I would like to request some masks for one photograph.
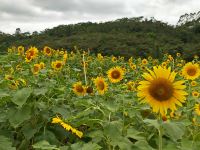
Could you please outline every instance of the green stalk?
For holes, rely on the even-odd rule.
[[[158,142],[159,146],[158,144],[158,150],[162,150],[163,145],[162,136],[163,135],[162,128],[162,118],[160,115],[158,122],[159,120],[159,124],[158,133],[159,133],[158,140],[159,144]]]

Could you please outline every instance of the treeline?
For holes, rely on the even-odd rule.
[[[195,54],[200,56],[200,22],[195,20],[188,22],[182,24],[178,26],[173,26],[163,22],[155,20],[154,18],[148,19],[141,17],[135,18],[124,18],[113,21],[102,23],[91,23],[91,22],[57,26],[51,29],[47,29],[39,33],[34,31],[33,34],[27,33],[29,32],[12,35],[1,33],[0,36],[0,50],[3,51],[7,50],[8,47],[13,45],[15,46],[22,45],[27,47],[32,45],[41,48],[47,45],[51,47],[56,49],[60,48],[64,48],[68,50],[72,50],[74,46],[76,46],[84,50],[89,48],[93,53],[98,53],[100,52],[105,55],[121,55],[129,57],[132,56],[139,56],[146,57],[150,55],[154,57],[158,57],[164,53],[169,53],[174,55],[178,52],[183,54],[184,57],[188,59],[192,58]]]

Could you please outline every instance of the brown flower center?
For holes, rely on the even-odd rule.
[[[196,73],[196,69],[194,68],[190,68],[187,70],[187,74],[190,76],[194,76]]]
[[[39,71],[39,67],[38,66],[34,66],[34,72],[38,72]]]
[[[99,81],[98,83],[98,87],[100,90],[104,90],[105,86],[105,85],[103,81]]]
[[[77,92],[82,93],[84,90],[82,86],[80,85],[79,84],[76,88]]]
[[[50,54],[51,50],[48,48],[46,48],[46,53],[49,54]]]
[[[56,68],[61,68],[62,64],[61,63],[57,63],[56,66]]]
[[[111,76],[112,78],[117,79],[120,77],[120,72],[116,70],[114,70],[113,72],[112,70]]]
[[[92,87],[88,87],[86,90],[87,93],[89,94],[93,93],[93,88]]]
[[[157,78],[159,79],[155,79],[154,82],[153,80],[149,88],[149,92],[152,97],[159,101],[165,101],[169,99],[173,96],[173,92],[174,90],[171,82],[166,79],[162,78]]]

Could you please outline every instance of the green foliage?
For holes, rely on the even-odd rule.
[[[154,19],[147,20],[142,17],[138,17],[134,18],[124,18],[113,21],[102,23],[92,23],[90,22],[66,25],[62,25],[55,27],[51,29],[47,29],[39,34],[34,34],[8,35],[4,34],[0,35],[0,49],[4,52],[8,47],[22,45],[29,48],[29,45],[33,45],[42,48],[47,45],[55,49],[60,48],[64,48],[68,50],[73,50],[75,45],[82,49],[90,49],[92,53],[96,53],[100,52],[106,55],[119,55],[127,57],[132,56],[139,56],[146,57],[150,55],[156,58],[160,58],[162,54],[168,52],[174,55],[178,52],[183,53],[185,58],[190,59],[196,54],[199,54],[200,48],[199,42],[200,38],[199,33],[200,35],[199,28],[200,24],[196,21],[179,25],[180,26],[173,26]]]

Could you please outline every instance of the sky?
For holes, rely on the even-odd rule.
[[[143,16],[148,18],[153,17],[158,20],[174,25],[176,24],[180,16],[186,13],[191,13],[200,11],[200,0],[0,0],[0,31],[13,34],[16,28],[20,28],[22,32],[26,32],[41,31],[47,28],[51,28],[63,24],[72,24],[80,22],[85,22],[89,21],[94,22],[101,22],[110,21],[121,18],[126,17],[136,17]]]

